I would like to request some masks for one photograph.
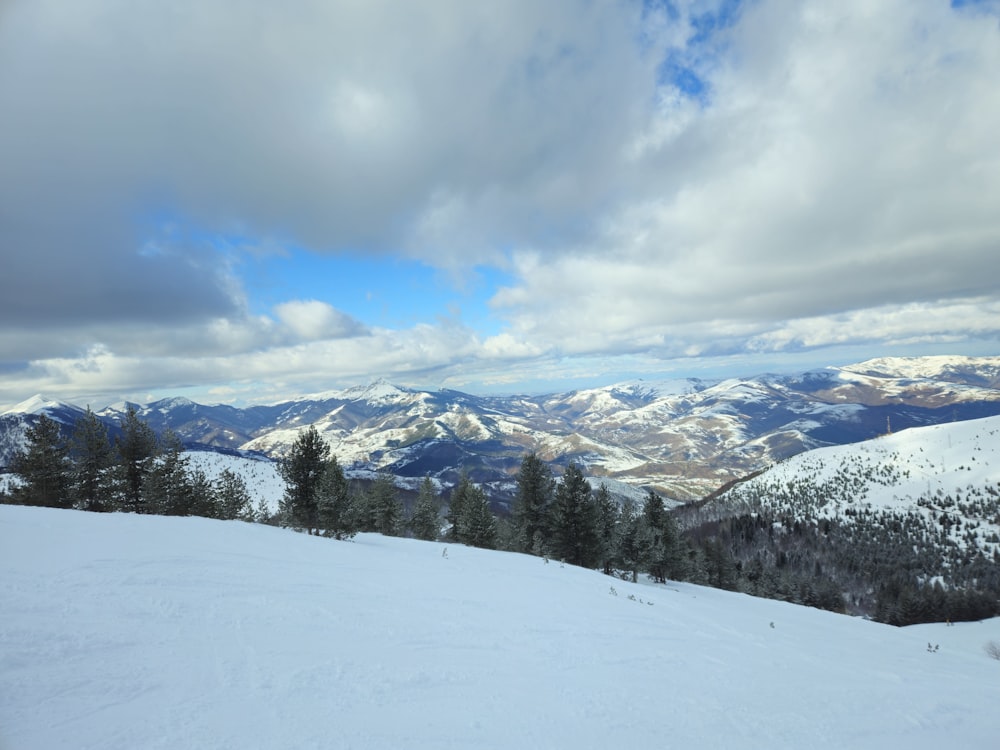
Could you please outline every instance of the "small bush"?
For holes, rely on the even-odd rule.
[[[984,646],[984,650],[989,657],[1000,661],[1000,643],[993,641],[989,641]]]

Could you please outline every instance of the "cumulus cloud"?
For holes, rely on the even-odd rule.
[[[289,387],[375,375],[486,383],[612,369],[610,357],[642,369],[677,358],[749,356],[852,343],[997,341],[1000,283],[993,269],[1000,246],[1000,100],[995,95],[1000,43],[995,6],[984,4],[793,0],[586,3],[573,0],[487,4],[448,0],[422,4],[247,0],[237,12],[223,0],[83,0],[12,0],[0,13],[0,100],[7,102],[0,131],[0,320],[2,390],[136,388],[167,384],[287,383]],[[358,319],[331,301],[292,295],[262,305],[248,298],[239,261],[264,247],[312,252],[402,255],[462,276],[483,265],[501,269],[509,280],[491,299],[504,330],[480,334],[455,321],[430,321],[393,331]]]
[[[316,300],[297,300],[279,304],[275,309],[278,318],[298,337],[304,340],[336,339],[362,334],[364,329],[358,322],[324,302]]]
[[[926,329],[930,320],[947,321],[949,333],[980,328],[983,307],[958,302],[983,296],[996,301],[1000,289],[991,268],[1000,247],[1000,149],[993,133],[1000,124],[1000,100],[990,94],[1000,62],[1000,36],[995,18],[955,10],[942,3],[929,7],[905,3],[761,3],[747,5],[738,24],[725,32],[727,52],[704,71],[711,94],[695,117],[690,102],[667,97],[642,142],[641,179],[634,202],[607,213],[598,232],[566,253],[527,252],[514,258],[519,283],[499,291],[492,302],[521,330],[585,350],[588,329],[595,352],[615,340],[625,347],[658,330],[666,341],[693,336],[709,342],[735,328],[745,338],[791,327],[783,322],[841,314],[838,340],[873,340],[867,311],[914,304],[924,318],[913,326]],[[995,338],[999,327],[994,320],[985,325]],[[951,314],[960,308],[968,315],[960,322]]]

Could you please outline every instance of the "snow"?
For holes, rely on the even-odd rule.
[[[48,398],[40,394],[36,394],[5,411],[1,414],[8,415],[33,414],[39,415],[47,411],[63,408],[68,405],[63,402]]]
[[[870,359],[863,362],[833,369],[878,377],[917,379],[939,379],[950,371],[965,369],[1000,371],[1000,357],[977,357],[946,355],[915,357],[886,357]]]
[[[1000,733],[1000,662],[987,657],[982,645],[1000,639],[1000,620],[900,629],[831,613],[684,584],[638,585],[526,556],[366,535],[344,543],[246,523],[0,506],[0,748],[363,748],[686,747],[709,748],[993,748]]]
[[[908,429],[859,443],[819,448],[791,457],[728,491],[721,500],[722,504],[754,511],[761,502],[775,511],[801,518],[835,518],[848,522],[850,507],[874,509],[900,515],[917,513],[930,523],[945,513],[955,514],[956,506],[966,525],[947,526],[947,534],[963,547],[970,533],[976,538],[976,545],[988,557],[1000,544],[1000,518],[997,514],[997,491],[1000,487],[1000,416]]]
[[[748,485],[774,483],[781,485],[804,476],[817,484],[834,481],[850,466],[856,474],[869,467],[892,467],[892,473],[878,482],[869,482],[857,492],[857,498],[872,506],[893,507],[903,498],[916,498],[927,492],[928,487],[947,493],[959,492],[970,486],[981,487],[1000,484],[1000,416],[909,429],[858,443],[820,448],[796,455],[776,465],[763,474],[749,481]]]
[[[227,469],[244,480],[253,509],[257,509],[263,504],[272,512],[276,512],[285,489],[285,483],[279,474],[277,462],[262,457],[226,454],[210,451],[184,451],[183,456],[188,462],[191,469],[201,469],[210,480],[214,481]]]

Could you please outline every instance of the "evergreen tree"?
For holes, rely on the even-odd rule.
[[[495,549],[510,552],[519,552],[524,550],[521,541],[520,536],[510,516],[494,515],[496,530],[496,545]]]
[[[370,495],[369,504],[374,522],[374,531],[387,536],[394,536],[399,534],[402,515],[402,507],[393,476],[387,472],[379,472],[375,481],[370,489]]]
[[[219,518],[219,500],[216,494],[215,486],[200,467],[185,470],[184,480],[190,499],[188,509],[190,515],[212,518]]]
[[[519,535],[521,550],[538,555],[543,554],[548,531],[547,518],[554,494],[554,481],[549,468],[534,452],[523,456],[517,479],[517,494],[513,508],[513,519]]]
[[[215,517],[225,520],[237,520],[252,521],[255,517],[250,496],[244,478],[227,468],[222,471],[216,479],[212,488],[212,492],[215,502]]]
[[[641,538],[642,522],[634,502],[631,498],[627,498],[623,501],[616,529],[614,559],[616,565],[629,572],[632,581],[637,582],[638,574],[643,562]]]
[[[606,575],[612,575],[616,554],[616,539],[619,520],[619,508],[611,496],[606,485],[602,483],[595,494],[593,501],[596,513],[598,544],[598,564]]]
[[[146,422],[139,417],[134,406],[130,405],[121,424],[121,433],[116,441],[117,463],[115,470],[118,488],[119,506],[122,510],[141,513],[150,512],[145,503],[143,487],[159,453],[159,445],[155,434]]]
[[[188,459],[182,455],[183,447],[178,437],[168,429],[163,435],[161,441],[161,455],[149,471],[141,490],[145,512],[183,516],[194,514],[195,497],[188,473]]]
[[[288,454],[278,465],[280,475],[285,482],[285,491],[280,503],[280,508],[283,524],[304,529],[310,534],[318,531],[318,489],[321,478],[325,471],[331,448],[320,436],[315,426],[311,425],[307,428],[300,431]]]
[[[449,525],[446,537],[448,541],[464,543],[461,520],[464,513],[465,502],[472,488],[472,484],[466,472],[462,470],[458,483],[451,491],[446,519]]]
[[[462,515],[459,521],[461,531],[460,535],[463,543],[476,547],[491,549],[496,548],[496,535],[497,531],[495,518],[490,510],[487,497],[481,487],[472,485],[466,495],[462,509]]]
[[[719,537],[714,537],[704,547],[706,575],[708,586],[729,590],[736,590],[738,581],[736,565],[731,552]]]
[[[112,508],[112,493],[110,472],[114,461],[113,453],[106,426],[93,412],[88,405],[85,415],[76,422],[71,443],[71,454],[74,458],[73,494],[76,507],[91,511],[106,511]]]
[[[410,529],[415,538],[428,541],[433,541],[437,539],[440,532],[440,504],[432,481],[428,475],[422,482],[410,522]]]
[[[662,583],[669,578],[680,578],[683,568],[683,557],[680,536],[675,520],[666,510],[662,499],[650,489],[645,498],[642,515],[642,529],[640,537],[643,565],[655,581]]]
[[[340,540],[352,537],[356,529],[356,522],[352,507],[349,486],[343,470],[335,456],[330,456],[318,487],[318,503],[319,524],[325,534]]]
[[[21,478],[23,484],[15,489],[13,494],[15,503],[27,505],[68,508],[72,507],[71,480],[71,466],[68,449],[62,437],[59,424],[42,413],[37,422],[26,430],[26,446],[16,454],[12,463],[12,471]]]
[[[590,486],[579,468],[574,464],[569,464],[557,488],[551,516],[551,549],[554,556],[570,564],[595,568],[599,554],[599,547],[596,512],[591,496]]]

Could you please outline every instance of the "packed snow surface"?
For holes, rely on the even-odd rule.
[[[996,748],[1000,730],[1000,662],[987,657],[982,645],[1000,639],[1000,620],[902,629],[783,603],[682,584],[636,585],[539,558],[367,535],[346,543],[238,522],[0,506],[0,746],[6,750],[75,748],[630,748]]]

